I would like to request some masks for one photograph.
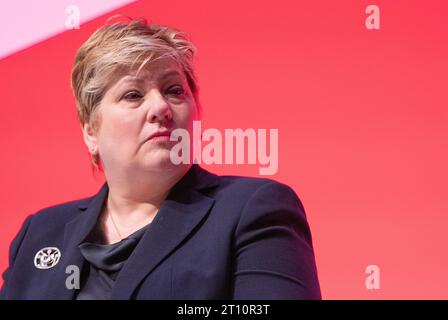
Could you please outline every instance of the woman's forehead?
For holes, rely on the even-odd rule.
[[[148,63],[143,67],[139,70],[138,68],[122,71],[119,75],[120,80],[131,81],[153,81],[165,79],[165,78],[178,76],[183,77],[184,75],[183,71],[178,65],[178,64],[172,61],[152,61]]]

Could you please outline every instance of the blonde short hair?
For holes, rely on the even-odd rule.
[[[82,125],[88,122],[94,129],[98,125],[95,111],[108,88],[113,82],[116,76],[128,72],[138,67],[137,73],[149,62],[166,57],[174,59],[184,72],[191,91],[199,109],[198,86],[193,63],[193,59],[197,49],[188,38],[186,34],[171,27],[152,23],[148,24],[145,18],[130,19],[126,22],[121,21],[109,24],[110,18],[107,23],[93,33],[87,41],[81,46],[77,52],[71,74],[71,85],[75,96],[78,118]],[[102,170],[99,166],[99,155],[91,155],[92,163],[96,168]]]

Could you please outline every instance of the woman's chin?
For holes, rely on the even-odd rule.
[[[162,149],[160,150],[155,150],[157,151],[147,153],[142,160],[142,167],[149,170],[153,171],[158,169],[163,170],[171,169],[177,167],[177,165],[172,162],[170,156],[170,151],[166,149]]]

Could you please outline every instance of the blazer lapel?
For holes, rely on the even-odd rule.
[[[215,186],[218,182],[218,177],[194,164],[182,179],[173,187],[147,231],[144,235],[119,274],[112,293],[112,299],[130,299],[134,291],[141,281],[179,245],[207,215],[214,203],[214,199],[206,196],[199,191]],[[61,259],[58,263],[60,270],[49,286],[45,295],[49,299],[73,299],[76,291],[67,289],[65,284],[68,276],[65,272],[67,266],[72,265],[77,266],[81,272],[85,262],[78,246],[87,236],[97,222],[109,190],[106,182],[95,196],[82,201],[78,205],[81,214],[65,225],[64,241],[61,253]]]
[[[97,194],[93,197],[80,202],[78,206],[80,213],[77,217],[66,224],[64,232],[64,240],[63,247],[61,251],[61,259],[59,263],[60,270],[46,292],[46,296],[50,299],[73,299],[76,290],[66,288],[66,280],[69,275],[65,273],[66,268],[70,265],[78,267],[81,273],[85,260],[80,251],[78,246],[85,238],[95,225],[101,212],[105,199],[107,198],[108,190],[106,182]]]
[[[112,299],[118,299],[122,300],[132,298],[132,294],[143,279],[149,274],[166,258],[173,252],[176,248],[193,230],[206,217],[213,205],[215,200],[202,194],[199,190],[206,188],[211,187],[217,183],[217,176],[206,171],[194,165],[187,174],[172,190],[160,208],[155,218],[124,266],[120,272],[115,283],[112,295]]]

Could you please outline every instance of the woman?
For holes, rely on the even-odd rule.
[[[97,194],[92,197],[46,208],[26,219],[10,250],[10,266],[5,272],[0,298],[6,299],[320,299],[320,292],[310,231],[301,202],[292,189],[283,184],[267,179],[215,175],[194,164],[172,164],[170,150],[176,142],[170,140],[170,133],[176,128],[191,132],[193,121],[201,118],[198,91],[193,67],[194,47],[183,34],[169,27],[147,23],[141,19],[123,23],[107,24],[95,32],[78,51],[72,72],[72,83],[84,140],[91,156],[93,165],[104,172],[106,181]]]

